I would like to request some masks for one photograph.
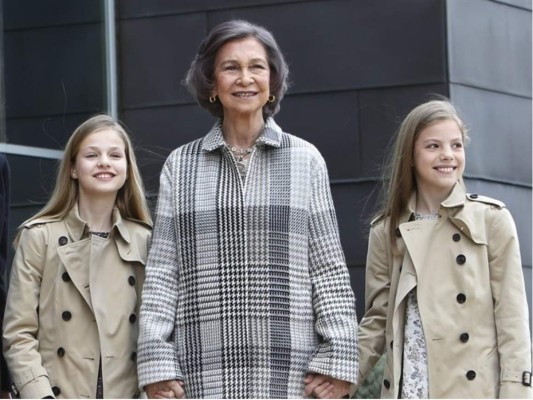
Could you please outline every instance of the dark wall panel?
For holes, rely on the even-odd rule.
[[[29,203],[35,203],[42,204],[47,201],[51,193],[57,169],[58,160],[30,157],[14,155],[8,154],[8,162],[10,163],[11,177],[11,202],[13,206],[19,206]]]
[[[4,29],[18,29],[32,27],[36,27],[53,26],[67,24],[75,24],[100,21],[101,17],[100,1],[76,1],[54,0],[3,0]]]
[[[343,184],[336,184],[332,185],[332,194],[335,206],[341,239],[348,265],[361,265],[365,263],[367,250],[367,235],[370,217],[375,210],[375,205],[377,198],[376,182],[366,181],[366,182]]]
[[[312,143],[320,150],[326,161],[331,179],[344,179],[360,177],[360,173],[358,153],[359,143],[357,100],[356,92],[332,92],[312,95],[295,95],[284,98],[281,104],[281,111],[275,118],[277,122],[285,131],[302,138]]]
[[[147,191],[152,195],[156,194],[159,186],[159,175],[163,164],[170,152],[181,145],[201,137],[207,133],[215,121],[208,113],[196,105],[175,107],[165,107],[131,110],[124,111],[121,117],[132,136]]]
[[[448,0],[448,30],[450,69],[450,82],[459,83],[517,95],[531,97],[532,83],[532,43],[531,12],[502,3],[485,0]]]
[[[122,108],[156,106],[180,103],[194,102],[185,87],[181,84],[197,49],[206,32],[205,14],[186,14],[164,17],[123,21],[119,26],[119,40],[120,96]]]
[[[441,84],[439,85],[426,85],[362,90],[358,92],[360,141],[357,152],[361,161],[359,175],[367,177],[378,177],[382,175],[383,163],[389,148],[391,147],[393,138],[401,122],[411,109],[422,102],[439,95],[448,95],[447,85]]]
[[[245,7],[253,7],[259,5],[273,4],[294,3],[300,1],[310,1],[308,0],[227,0],[223,1],[217,0],[204,0],[200,1],[196,0],[152,0],[148,1],[144,0],[117,0],[120,18],[138,18],[179,13],[186,13],[202,11],[223,9]]]
[[[6,111],[7,118],[22,117],[38,115],[74,113],[101,109],[104,98],[104,83],[102,57],[102,37],[100,24],[88,24],[90,25],[70,26],[31,30],[5,32],[5,57]]]
[[[53,115],[44,117],[22,118],[10,119],[6,121],[7,139],[8,143],[14,143],[22,145],[55,149],[63,149],[68,139],[74,130],[81,122],[90,117],[94,113],[86,113],[82,114],[77,114]]]
[[[292,93],[340,90],[360,88],[443,82],[446,78],[444,3],[440,0],[381,0],[378,7],[374,1],[331,0],[306,2],[267,7],[258,7],[209,13],[209,28],[220,22],[236,17],[248,19],[264,25],[272,30],[290,64],[295,84]]]

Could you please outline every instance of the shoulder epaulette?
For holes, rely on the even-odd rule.
[[[503,208],[505,207],[505,203],[499,200],[497,200],[487,196],[477,195],[479,194],[471,193],[473,194],[468,194],[466,195],[469,200],[483,203],[496,206],[499,208]]]

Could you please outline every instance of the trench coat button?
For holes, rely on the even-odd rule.
[[[68,321],[70,320],[72,316],[70,312],[68,311],[64,311],[62,314],[62,318],[64,321]]]
[[[464,343],[468,342],[469,338],[469,334],[467,333],[462,333],[460,336],[460,341]]]
[[[58,242],[60,246],[63,246],[67,244],[68,242],[68,241],[67,237],[63,236],[61,236],[60,238],[59,236]]]
[[[133,276],[129,276],[128,281],[128,283],[131,285],[129,286],[134,286],[136,282],[135,277]]]
[[[135,314],[132,313],[129,317],[129,322],[133,324],[134,323],[135,323],[137,318]]]
[[[71,279],[68,273],[66,272],[65,271],[62,275],[62,280],[65,282],[69,282]]]
[[[472,199],[477,199],[479,197],[478,194],[473,193],[475,194],[470,194],[469,198],[470,197]]]
[[[60,388],[56,386],[54,386],[53,388],[52,386],[52,391],[54,395],[55,396],[57,397],[61,392]]]
[[[466,297],[463,293],[459,293],[456,298],[457,302],[460,304],[461,304],[465,303],[466,299]]]
[[[389,380],[385,379],[383,382],[383,384],[386,389],[390,389],[390,384]]]
[[[456,262],[460,265],[464,264],[466,261],[466,257],[462,254],[461,254],[456,257]]]
[[[455,233],[452,237],[453,241],[456,242],[460,241],[461,237],[462,236],[458,233]]]
[[[391,350],[393,347],[393,340],[391,340],[390,345]]]
[[[132,359],[130,360],[135,362],[137,358],[137,354],[134,350],[131,354],[130,358]]]
[[[64,348],[60,347],[59,349],[58,347],[57,353],[58,357],[63,357],[65,355],[65,351]]]
[[[400,229],[398,227],[397,229],[396,227],[395,232],[396,237],[400,237],[402,236],[401,233]]]
[[[472,370],[469,370],[466,374],[467,379],[470,380],[474,380],[476,377],[476,372]]]

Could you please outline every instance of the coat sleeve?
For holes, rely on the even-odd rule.
[[[171,156],[164,165],[160,179],[160,187],[151,247],[149,254],[145,272],[145,280],[142,293],[140,317],[140,329],[138,343],[138,367],[139,383],[141,390],[148,384],[168,380],[183,378],[177,357],[176,348],[175,326],[176,310],[178,302],[178,279],[179,271],[174,211],[172,161]]]
[[[490,275],[496,325],[497,340],[500,362],[500,398],[533,398],[533,392],[531,386],[525,386],[522,382],[524,373],[531,375],[531,344],[528,323],[528,309],[518,239],[515,224],[509,211],[505,208],[501,209],[492,208],[488,211],[493,214],[492,222],[489,233],[488,248]]]
[[[366,377],[385,351],[387,313],[391,280],[387,249],[389,245],[385,234],[384,221],[371,228],[368,245],[365,285],[365,314],[360,323],[358,332],[359,344],[360,367],[357,388],[365,381]]]
[[[38,306],[45,258],[44,253],[46,247],[45,228],[37,226],[30,229],[23,229],[15,255],[12,268],[3,327],[3,347],[6,360],[11,373],[13,382],[21,398],[41,398],[53,395],[47,372],[43,366],[37,337],[39,326]]]
[[[311,212],[309,226],[309,249],[310,275],[313,292],[313,307],[315,314],[315,330],[322,340],[315,352],[309,366],[309,371],[329,376],[338,379],[355,383],[358,369],[357,338],[357,318],[355,308],[355,299],[340,242],[335,212],[330,190],[327,170],[321,156],[315,170],[311,172],[313,177],[311,200]]]

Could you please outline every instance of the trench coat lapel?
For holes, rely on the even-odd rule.
[[[90,239],[84,239],[58,248],[58,254],[63,264],[73,283],[80,293],[92,311],[93,309],[91,300],[89,280],[89,270],[87,267],[87,260],[89,260],[91,256],[90,252],[91,246]]]

